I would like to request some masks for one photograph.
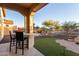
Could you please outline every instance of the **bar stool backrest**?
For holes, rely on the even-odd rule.
[[[19,41],[23,41],[24,40],[23,33],[24,32],[17,32],[16,30],[16,40]]]

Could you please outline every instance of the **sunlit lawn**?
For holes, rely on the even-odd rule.
[[[64,55],[69,56],[78,56],[79,54],[77,54],[73,52],[67,50],[62,46],[59,45],[61,44],[56,43],[56,39],[52,37],[38,37],[36,38],[35,39],[35,43],[34,47],[38,50],[43,54],[47,56],[66,56]]]

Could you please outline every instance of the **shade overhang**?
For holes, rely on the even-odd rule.
[[[24,14],[28,11],[26,10],[30,10],[30,12],[36,12],[42,8],[46,5],[48,4],[46,3],[0,3],[0,5],[1,7],[9,9],[20,12],[21,14],[26,15]]]

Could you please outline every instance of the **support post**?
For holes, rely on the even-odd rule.
[[[32,48],[34,44],[34,35],[30,35],[33,34],[33,20],[34,12],[28,12],[25,19],[26,23],[25,21],[26,28],[25,26],[26,30],[26,32],[29,33],[28,38],[28,48]]]

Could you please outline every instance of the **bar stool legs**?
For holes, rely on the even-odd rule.
[[[24,55],[24,41],[22,41],[22,55]]]
[[[16,49],[15,53],[17,54],[17,49],[19,49],[17,48],[22,49],[22,55],[24,55],[24,41],[16,41]],[[22,44],[21,45],[21,43],[22,43]]]
[[[11,53],[11,49],[12,43],[10,39],[10,46],[9,50]]]

